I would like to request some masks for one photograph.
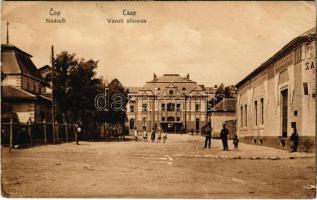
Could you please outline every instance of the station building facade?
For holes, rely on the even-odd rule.
[[[127,125],[131,131],[136,129],[142,131],[145,127],[148,131],[153,128],[157,129],[160,128],[168,132],[200,132],[201,128],[207,124],[207,106],[208,92],[205,87],[189,79],[189,73],[186,77],[182,77],[178,74],[164,74],[163,76],[157,77],[154,73],[153,79],[145,83],[144,87],[129,87],[129,100],[127,106]]]
[[[267,144],[270,146],[281,146],[284,148],[289,148],[289,138],[292,133],[292,127],[296,125],[300,138],[300,144],[306,146],[299,146],[303,150],[307,150],[314,146],[315,129],[316,117],[315,113],[316,97],[316,91],[315,87],[316,83],[316,29],[314,28],[295,38],[286,45],[274,55],[237,84],[237,102],[236,106],[237,120],[237,133],[239,137],[251,142]]]

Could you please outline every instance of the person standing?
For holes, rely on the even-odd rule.
[[[81,128],[78,122],[77,124],[75,124],[76,131],[75,140],[77,145],[79,145],[79,135],[81,132]]]
[[[134,134],[135,140],[136,143],[138,140],[138,131],[136,126],[135,128]]]
[[[158,130],[158,136],[157,143],[160,143],[161,141],[162,133],[161,135],[161,130]]]
[[[165,143],[167,139],[167,135],[166,131],[163,131],[163,143]]]
[[[208,148],[211,148],[211,138],[212,134],[211,136],[212,130],[211,125],[212,124],[208,123],[208,127],[207,125],[205,132],[206,132],[205,140],[205,144],[204,148],[207,148],[207,144],[208,144]]]
[[[151,137],[151,141],[154,142],[155,142],[155,136],[156,132],[155,134],[155,130],[156,129],[152,128]]]
[[[223,148],[223,150],[227,150],[228,152],[228,144],[227,137],[229,133],[228,129],[227,129],[225,124],[223,124],[223,129],[221,131],[220,136],[222,140]]]
[[[148,141],[147,136],[148,138],[146,128],[144,128],[143,137],[144,142],[147,142]]]
[[[296,127],[293,127],[293,132],[290,138],[291,144],[291,152],[296,152],[297,150],[297,149],[299,142],[299,138],[298,134],[297,129]]]
[[[238,148],[239,140],[237,135],[234,135],[233,141],[234,149],[237,150],[238,150]]]

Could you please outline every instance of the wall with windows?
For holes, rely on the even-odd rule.
[[[38,81],[25,76],[21,76],[21,88],[31,93],[36,94],[40,94],[45,92],[45,87],[42,83]]]
[[[315,94],[316,96],[315,86],[316,82],[315,77],[316,73],[315,60],[315,42],[302,44],[280,58],[256,75],[251,78],[245,83],[238,88],[237,103],[236,109],[237,113],[237,132],[239,136],[251,136],[257,138],[261,138],[267,136],[278,136],[289,137],[292,132],[291,122],[295,122],[300,136],[315,136]]]

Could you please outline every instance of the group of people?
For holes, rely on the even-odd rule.
[[[223,150],[228,151],[228,136],[229,132],[224,123],[223,126],[223,127],[220,133],[220,137],[222,141],[223,146]],[[211,146],[212,128],[210,123],[209,123],[205,131],[206,133],[205,145],[204,148],[210,148]],[[238,139],[237,135],[234,135],[233,141],[234,149],[237,150],[238,150],[239,139]]]
[[[297,152],[297,150],[299,143],[299,137],[296,126],[293,127],[293,132],[290,138],[290,144],[291,152]],[[223,150],[228,151],[228,138],[229,132],[224,123],[223,126],[223,127],[220,133],[220,137],[222,141],[223,146]],[[211,123],[209,123],[205,131],[206,131],[205,142],[204,148],[210,148],[211,146],[212,128],[210,124]],[[239,140],[237,135],[234,135],[233,140],[233,142],[234,150],[238,150],[238,148]]]
[[[118,123],[116,124],[106,124],[105,127],[105,135],[107,138],[109,142],[111,138],[111,137],[112,135],[115,141],[119,140],[119,138],[124,139],[125,131],[122,125]]]
[[[154,144],[155,140],[157,143],[161,143],[161,141],[162,139],[164,144],[165,143],[167,139],[167,134],[164,130],[162,134],[161,128],[160,130],[159,128],[157,132],[153,127],[150,134],[151,138],[151,140]],[[148,133],[145,127],[143,129],[143,140],[144,142],[148,142]],[[134,135],[136,143],[138,141],[139,133],[136,127],[135,128]]]

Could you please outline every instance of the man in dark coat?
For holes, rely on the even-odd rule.
[[[205,133],[206,134],[205,139],[205,144],[204,148],[207,148],[207,142],[208,144],[208,148],[211,148],[211,134],[212,130],[210,122],[206,128]]]
[[[299,141],[299,137],[298,135],[297,128],[295,127],[293,127],[293,131],[294,130],[290,138],[291,144],[291,152],[296,152],[297,150],[298,145]]]
[[[227,136],[229,133],[228,129],[226,127],[224,123],[223,125],[223,129],[221,131],[220,136],[222,140],[223,146],[223,150],[228,150],[228,145]]]

